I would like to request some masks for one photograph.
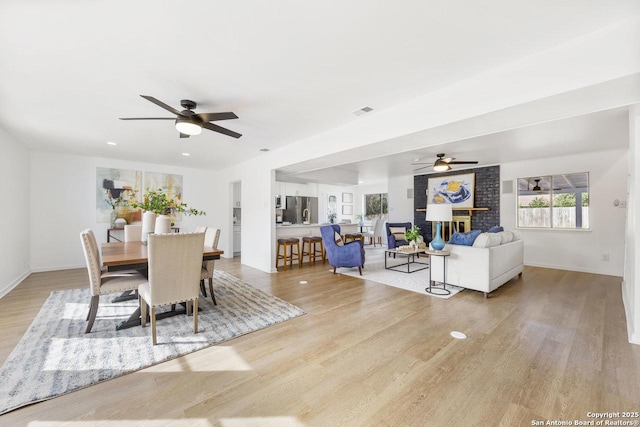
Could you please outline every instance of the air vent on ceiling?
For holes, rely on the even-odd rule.
[[[357,115],[358,116],[363,115],[374,110],[370,107],[364,107],[360,109],[353,112],[353,114]]]

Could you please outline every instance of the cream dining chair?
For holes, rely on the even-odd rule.
[[[377,241],[381,245],[379,246],[383,246],[383,242],[387,239],[386,238],[385,219],[378,219],[374,228],[374,242]],[[374,245],[375,247],[375,242]]]
[[[107,272],[102,268],[99,250],[95,236],[91,229],[86,229],[80,233],[80,237],[86,261],[89,276],[91,295],[90,305],[86,320],[88,321],[87,327],[84,333],[89,333],[94,323],[98,309],[100,295],[119,292],[133,291],[137,290],[139,285],[147,281],[143,275],[134,270],[128,270],[116,272]]]
[[[124,242],[142,241],[142,225],[124,225]]]
[[[375,235],[374,233],[376,225],[379,220],[375,219],[372,222],[371,226],[369,226],[367,230],[362,233],[363,236],[369,239],[369,244],[373,244],[375,247]]]
[[[208,261],[203,261],[201,273],[201,291],[206,298],[207,296],[204,284],[205,280],[208,280],[209,289],[213,303],[217,306],[213,288],[214,266],[215,260],[210,260]],[[207,228],[205,234],[204,246],[209,246],[215,248],[217,248],[221,229]]]
[[[194,333],[198,333],[198,301],[204,239],[204,233],[185,233],[183,234],[153,234],[149,236],[148,248],[149,274],[148,282],[140,284],[138,288],[140,300],[142,326],[146,326],[147,310],[147,303],[150,308],[150,315],[153,345],[157,345],[156,322],[156,308],[160,306],[169,305],[186,302],[188,316],[191,311],[191,302],[193,302]]]

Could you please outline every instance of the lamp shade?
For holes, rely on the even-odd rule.
[[[452,204],[428,204],[426,212],[426,221],[441,221],[448,222],[452,221]]]

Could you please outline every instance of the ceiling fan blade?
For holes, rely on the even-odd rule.
[[[118,118],[121,120],[176,120],[176,118],[174,117],[172,118]]]
[[[448,164],[478,164],[478,161],[450,161],[452,162],[448,162]]]
[[[446,157],[448,158],[444,158],[440,160],[446,163],[450,163],[454,160],[456,159],[452,157]]]
[[[189,138],[190,136],[191,135],[180,133],[180,138]]]
[[[231,112],[224,112],[220,113],[201,113],[196,115],[201,118],[203,122],[217,121],[221,120],[238,119],[238,117],[235,113]]]
[[[150,96],[140,95],[142,97],[166,110],[171,112],[177,115],[184,116],[181,112],[170,106],[160,101],[155,98]]]
[[[243,135],[230,130],[211,123],[205,122],[202,125],[202,127],[210,130],[230,136],[235,138],[239,138]]]

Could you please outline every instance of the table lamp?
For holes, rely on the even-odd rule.
[[[445,245],[441,234],[442,222],[452,222],[452,204],[430,204],[427,206],[426,219],[428,221],[436,221],[436,235],[431,243],[431,247],[436,250],[442,250]]]

